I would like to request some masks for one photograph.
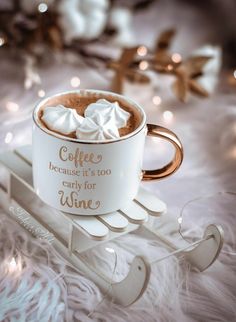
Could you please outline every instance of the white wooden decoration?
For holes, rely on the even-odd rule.
[[[158,216],[165,212],[166,212],[166,204],[155,196],[155,195],[146,190],[142,187],[140,187],[137,195],[135,199],[137,203],[138,203],[146,209],[148,210],[149,214],[153,215],[154,216]]]
[[[223,245],[223,237],[224,233],[222,228],[220,225],[216,225],[210,224],[206,229],[203,237],[208,237],[206,236],[210,237],[198,245],[193,249],[185,252],[186,259],[190,261],[192,265],[196,267],[199,271],[203,271],[206,269],[216,260]]]
[[[114,213],[107,214],[100,216],[95,217],[102,222],[105,225],[112,231],[119,232],[125,231],[129,223],[127,219],[118,212],[114,212]]]
[[[120,212],[131,222],[135,224],[142,224],[148,220],[148,212],[137,204],[135,201],[134,201],[119,210],[121,211]]]
[[[223,231],[221,227],[213,224],[208,226],[202,239],[192,244],[186,244],[179,248],[164,235],[151,227],[149,216],[157,217],[166,212],[166,205],[153,194],[140,187],[138,194],[133,202],[116,212],[109,214],[97,216],[79,216],[54,210],[50,212],[53,214],[49,217],[37,214],[33,210],[28,209],[30,198],[35,197],[37,202],[41,202],[38,198],[33,188],[32,181],[31,146],[18,148],[16,151],[10,151],[0,154],[0,163],[9,171],[8,182],[5,188],[0,188],[0,201],[11,216],[36,237],[48,239],[56,249],[79,270],[83,270],[87,276],[100,286],[105,293],[109,292],[111,297],[118,303],[126,306],[132,304],[142,295],[146,288],[150,277],[151,267],[147,260],[140,256],[136,256],[131,264],[129,273],[123,280],[117,283],[111,280],[96,269],[96,270],[83,260],[79,253],[98,245],[102,242],[108,241],[141,227],[147,234],[152,234],[168,246],[170,250],[169,254],[153,263],[152,265],[158,265],[158,262],[170,256],[181,254],[189,261],[194,268],[200,271],[204,270],[212,264],[218,256],[223,244]],[[21,209],[19,212],[14,209]],[[43,206],[51,209],[49,206]]]
[[[145,258],[140,256],[136,256],[131,264],[130,270],[126,278],[120,282],[112,285],[112,289],[111,296],[117,299],[117,303],[124,306],[128,306],[132,304],[140,298],[145,290],[148,284],[150,278],[151,268],[148,262]]]

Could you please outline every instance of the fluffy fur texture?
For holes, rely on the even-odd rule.
[[[187,263],[174,257],[152,265],[152,273],[149,285],[142,298],[132,306],[127,308],[116,305],[106,298],[101,302],[103,297],[96,285],[84,277],[80,272],[76,272],[69,264],[65,262],[47,242],[34,239],[17,224],[1,213],[0,232],[1,263],[0,268],[0,321],[7,321],[120,321],[176,321],[176,315],[180,321],[232,321],[236,318],[235,297],[235,291],[232,287],[233,280],[236,270],[231,257],[223,253],[215,264],[204,273],[198,273],[191,271]],[[106,247],[111,247],[117,252],[118,260],[115,272],[115,280],[122,280],[127,273],[129,265],[135,253],[144,255],[151,261],[162,256],[168,252],[161,243],[136,234],[131,234],[122,237],[115,241],[107,243]],[[114,255],[105,251],[105,246],[103,245],[85,253],[82,256],[94,266],[109,275],[114,269]],[[10,264],[14,256],[16,262],[16,266]]]

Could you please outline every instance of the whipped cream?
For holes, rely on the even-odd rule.
[[[78,139],[91,140],[101,140],[114,139],[119,137],[119,132],[112,119],[108,117],[104,117],[102,113],[101,113],[96,110],[94,110],[92,116],[92,118],[88,117],[85,117],[83,121],[77,129],[76,131],[76,135]]]
[[[44,109],[42,119],[49,129],[64,134],[69,134],[75,131],[78,127],[83,122],[84,118],[77,113],[75,109],[68,108],[62,105],[58,105],[54,107],[47,107]]]
[[[94,103],[89,104],[84,113],[84,114],[86,118],[88,117],[92,119],[96,122],[97,122],[97,115],[96,117],[97,111],[101,117],[102,121],[103,124],[107,123],[111,124],[113,123],[115,127],[120,128],[126,126],[127,122],[130,117],[130,113],[124,110],[120,107],[118,102],[114,102],[114,103],[110,102],[105,99],[100,99]]]

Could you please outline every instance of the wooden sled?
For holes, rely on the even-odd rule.
[[[40,207],[32,210],[32,199],[37,203],[41,202],[33,188],[32,175],[31,146],[25,146],[18,149],[0,154],[0,161],[5,171],[7,178],[6,182],[0,186],[0,202],[9,214],[13,218],[36,237],[46,239],[77,269],[84,272],[86,276],[95,282],[105,293],[110,295],[115,302],[126,306],[130,305],[139,299],[147,287],[151,272],[151,266],[170,256],[180,254],[197,270],[203,271],[213,263],[219,254],[223,244],[223,231],[220,226],[212,224],[206,228],[203,238],[196,242],[191,244],[186,243],[178,247],[163,234],[151,227],[152,217],[159,217],[166,212],[166,205],[154,195],[141,187],[135,199],[129,206],[114,213],[98,216],[78,216],[56,210],[46,205],[43,206],[51,209],[51,215],[46,217]],[[121,282],[115,282],[94,268],[81,257],[82,252],[127,233],[138,229],[162,241],[170,249],[170,253],[152,264],[142,256],[135,256],[126,277]]]

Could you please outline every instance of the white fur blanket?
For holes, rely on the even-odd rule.
[[[169,321],[191,321],[232,321],[236,318],[235,297],[235,283],[234,278],[236,271],[234,263],[228,255],[222,254],[212,267],[202,273],[190,271],[186,263],[173,257],[152,266],[152,274],[149,286],[141,299],[128,309],[117,305],[105,298],[101,303],[102,295],[96,285],[81,274],[74,271],[72,267],[61,258],[47,242],[34,239],[17,224],[1,213],[0,222],[0,254],[1,258],[0,273],[0,321],[7,321],[96,321]],[[107,246],[112,247],[117,252],[118,262],[115,273],[115,280],[123,278],[127,272],[129,264],[133,257],[127,250],[122,249],[123,243],[139,254],[143,254],[151,260],[159,257],[167,252],[160,243],[133,234],[121,237],[118,241],[110,242]],[[100,246],[95,250],[87,252],[82,256],[107,274],[111,273],[114,267],[114,257],[104,251],[104,246]],[[16,265],[12,264],[12,257],[16,260]]]

